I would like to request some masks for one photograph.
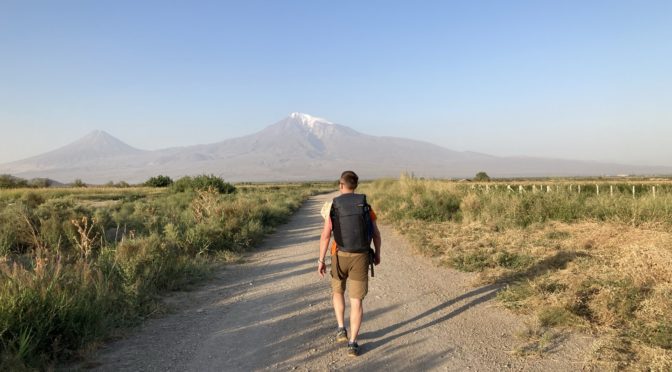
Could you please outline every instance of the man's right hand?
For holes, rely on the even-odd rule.
[[[375,254],[374,257],[374,263],[375,265],[379,265],[381,260],[380,258],[380,254]]]
[[[318,275],[320,275],[322,279],[326,273],[326,264],[321,262],[318,262]]]

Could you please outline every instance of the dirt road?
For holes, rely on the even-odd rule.
[[[333,340],[336,325],[331,307],[328,277],[320,280],[316,272],[319,237],[322,221],[319,213],[322,203],[334,195],[313,197],[283,226],[241,264],[231,265],[222,270],[209,284],[191,292],[173,294],[166,300],[176,308],[171,314],[147,321],[128,338],[108,344],[87,364],[101,371],[244,371],[270,369],[291,370],[323,370],[364,368],[376,370],[474,370],[481,371],[504,370],[579,370],[591,343],[580,336],[569,336],[542,357],[519,357],[512,352],[521,341],[515,336],[524,328],[524,319],[500,308],[494,299],[497,288],[490,286],[475,288],[470,285],[471,275],[436,267],[427,259],[415,255],[401,236],[386,226],[381,226],[383,241],[382,261],[370,283],[370,290],[365,302],[365,318],[359,340],[363,354],[356,358],[348,357],[343,344],[336,345]]]

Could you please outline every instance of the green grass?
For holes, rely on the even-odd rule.
[[[151,188],[18,189],[0,190],[0,370],[45,369],[62,360],[75,357],[91,343],[107,336],[116,329],[136,324],[159,309],[158,295],[203,280],[220,260],[238,259],[240,254],[256,244],[277,225],[286,221],[308,196],[333,187],[325,184],[288,184],[284,185],[243,185],[230,195],[206,190],[180,192]]]

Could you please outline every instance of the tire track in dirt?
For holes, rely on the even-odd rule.
[[[520,342],[515,336],[525,327],[524,318],[498,307],[495,299],[497,286],[471,287],[472,275],[434,266],[430,260],[412,253],[413,249],[398,233],[385,225],[380,226],[383,239],[382,262],[376,269],[376,276],[370,280],[370,290],[364,302],[365,314],[359,340],[363,354],[356,358],[348,357],[343,344],[334,345],[335,322],[330,302],[330,288],[328,278],[320,280],[316,273],[322,219],[319,213],[324,202],[335,195],[314,196],[305,203],[286,225],[281,226],[259,248],[247,255],[244,263],[229,265],[217,273],[213,280],[193,291],[174,293],[165,299],[175,310],[170,314],[146,321],[127,338],[107,344],[82,367],[105,371],[215,371],[284,370],[323,370],[363,368],[381,370],[443,370],[462,371],[523,370],[527,371],[548,370],[567,371],[580,369],[590,345],[588,337],[570,335],[542,357],[519,357],[512,352]]]

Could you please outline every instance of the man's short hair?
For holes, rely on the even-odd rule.
[[[340,181],[341,183],[345,185],[346,188],[350,190],[354,190],[357,188],[358,184],[358,177],[356,173],[352,171],[348,170],[349,171],[345,171],[341,174]]]

